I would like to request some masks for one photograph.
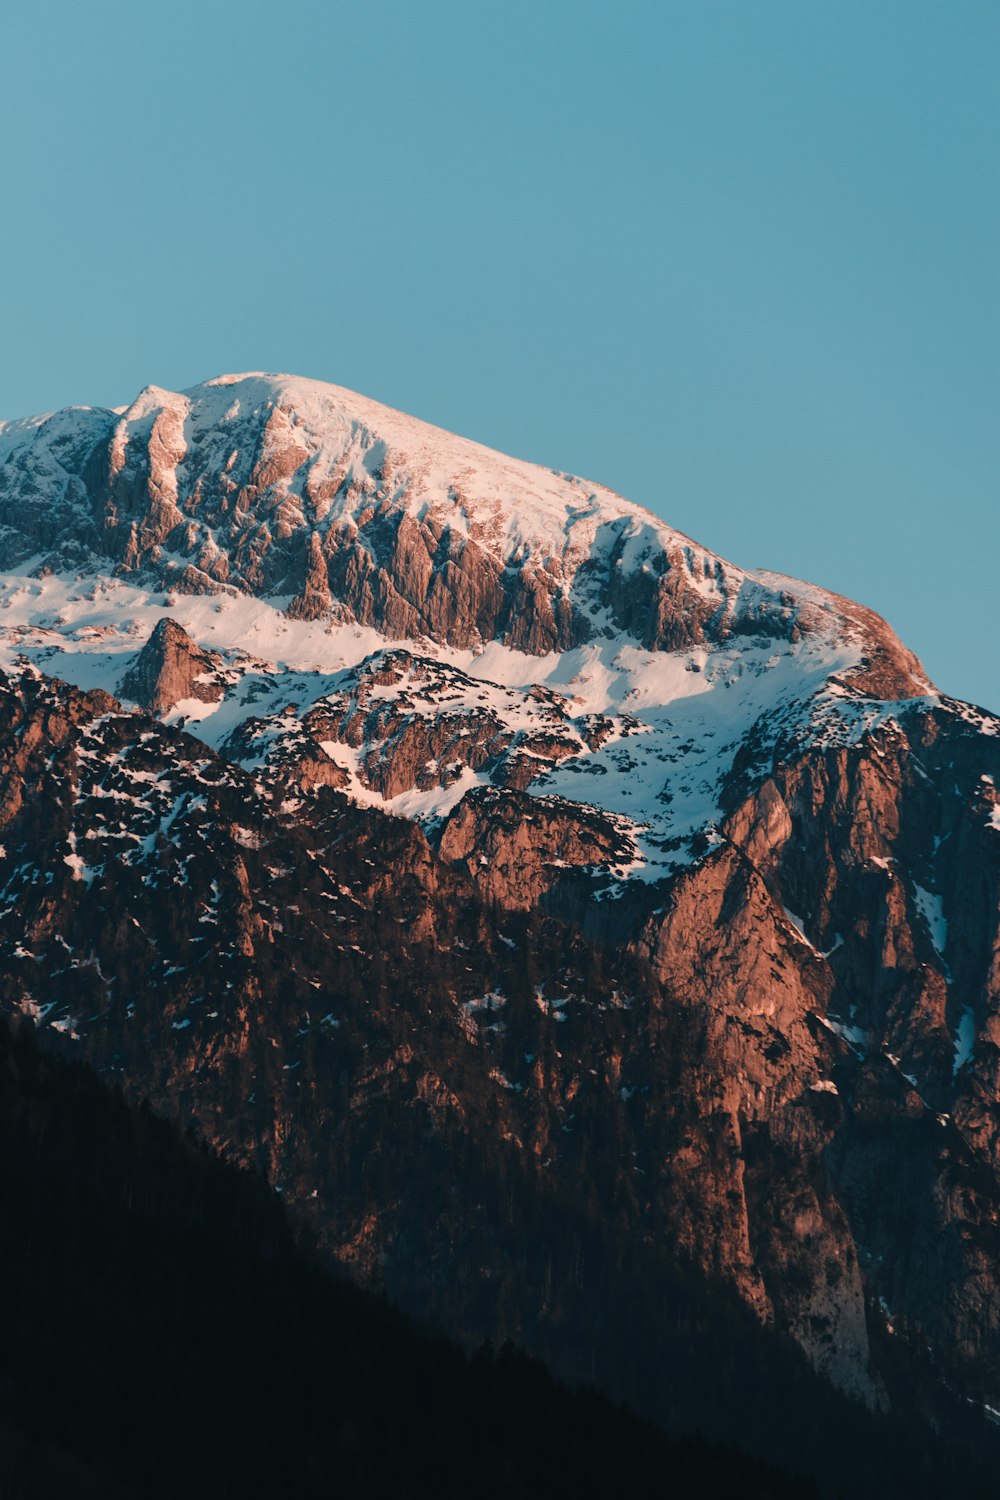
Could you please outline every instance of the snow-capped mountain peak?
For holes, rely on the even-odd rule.
[[[347,791],[435,825],[475,788],[506,786],[597,808],[633,839],[631,871],[655,880],[689,857],[690,845],[723,818],[726,785],[748,735],[766,747],[791,734],[849,740],[891,717],[899,702],[934,694],[918,664],[877,615],[823,590],[775,574],[741,570],[605,487],[505,456],[333,385],[291,376],[248,373],[221,376],[176,394],[151,385],[117,411],[81,408],[0,425],[0,646],[5,660],[31,659],[55,675],[148,705],[258,766],[309,740],[309,766],[328,760]],[[428,693],[407,711],[405,734],[377,714],[358,742],[358,694],[370,666],[401,646],[421,665]],[[465,712],[518,726],[508,741],[432,731],[426,766],[413,760],[429,722],[453,695],[455,671],[465,674]],[[558,696],[567,727],[555,735],[535,692],[541,687]],[[350,730],[333,728],[330,705],[351,699]],[[140,660],[142,644],[167,615],[174,624]],[[595,715],[608,721],[596,739],[589,725]],[[312,734],[320,703],[326,728]]]

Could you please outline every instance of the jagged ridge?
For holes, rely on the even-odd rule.
[[[286,376],[222,376],[179,395],[151,386],[120,413],[78,409],[0,427],[0,567],[13,567],[41,551],[50,567],[76,564],[88,554],[193,593],[230,587],[255,594],[290,594],[292,615],[311,619],[336,608],[396,639],[419,636],[462,648],[496,639],[533,654],[579,646],[612,626],[652,649],[679,649],[740,634],[795,640],[802,631],[829,629],[824,613],[835,612],[839,632],[861,641],[889,697],[927,689],[919,667],[877,617],[819,590],[773,575],[752,575],[734,567],[604,487],[514,460],[333,386]]]
[[[652,1270],[678,1255],[793,1335],[828,1377],[872,1403],[903,1399],[893,1340],[975,1402],[1000,1401],[1000,1330],[993,1236],[1000,1195],[996,1111],[1000,993],[1000,721],[937,695],[886,626],[861,607],[788,579],[740,573],[609,492],[490,453],[333,388],[276,377],[230,377],[177,397],[151,390],[123,413],[70,413],[0,430],[0,501],[9,574],[0,587],[3,714],[6,1001],[175,1107],[239,1156],[253,1151],[307,1215],[318,1182],[328,1250],[415,1305],[482,1326],[477,1264],[516,1298],[492,1306],[493,1323],[557,1349],[567,1301],[601,1294],[602,1259],[576,1246],[562,1270],[540,1264],[525,1224],[467,1219],[484,1150],[499,1142],[577,1227],[600,1218],[620,1245],[649,1244]],[[103,697],[80,699],[54,676],[156,708],[164,728]],[[143,971],[141,1027],[123,998]],[[332,988],[348,1009],[313,1011]]]

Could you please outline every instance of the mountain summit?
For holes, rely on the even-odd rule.
[[[332,1259],[463,1338],[515,1336],[572,1379],[591,1378],[663,1422],[685,1402],[677,1295],[661,1291],[682,1273],[797,1345],[821,1375],[864,1403],[944,1419],[950,1391],[985,1420],[1000,1404],[1000,1292],[995,1245],[1000,1198],[1000,720],[941,695],[877,614],[807,583],[735,567],[605,488],[499,455],[338,388],[285,376],[237,375],[173,394],[151,386],[117,412],[80,408],[0,426],[0,1003],[34,1022],[47,1045],[79,1051],[278,1186]],[[711,1394],[690,1420],[710,1426]]]
[[[151,386],[120,411],[77,409],[0,426],[0,564],[7,572],[7,643],[81,686],[98,686],[164,712],[190,693],[150,699],[134,661],[134,631],[160,629],[167,612],[191,638],[190,650],[221,652],[231,666],[229,689],[198,687],[184,717],[212,744],[287,759],[289,723],[271,712],[291,693],[312,737],[361,800],[373,797],[426,820],[442,817],[460,792],[500,783],[594,805],[619,820],[635,848],[632,871],[653,879],[719,820],[724,783],[746,736],[776,742],[787,729],[847,743],[899,700],[938,701],[919,664],[874,613],[820,589],[773,574],[742,571],[603,487],[506,457],[334,386],[289,376],[223,376],[178,395]],[[378,651],[404,644],[422,688],[408,699],[412,719],[437,718],[442,699],[482,709],[476,729],[452,736],[412,729],[406,751],[357,705],[369,701],[365,672],[380,669]],[[98,594],[65,584],[70,579],[99,578]],[[391,752],[393,774],[378,769]]]
[[[0,565],[10,568],[40,553],[51,568],[87,555],[113,563],[118,571],[197,593],[229,589],[260,597],[293,596],[292,614],[305,618],[335,612],[394,638],[423,637],[442,645],[474,650],[494,640],[532,655],[568,650],[619,632],[648,650],[673,650],[760,635],[776,642],[835,634],[854,648],[853,674],[879,675],[881,695],[903,697],[928,688],[918,666],[878,617],[822,590],[771,574],[741,571],[602,486],[509,458],[337,387],[299,378],[253,374],[220,377],[178,395],[150,386],[119,412],[78,409],[0,426],[4,534]]]

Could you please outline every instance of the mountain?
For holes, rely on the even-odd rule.
[[[814,1487],[700,1440],[671,1441],[592,1391],[560,1389],[540,1365],[507,1346],[497,1355],[486,1345],[471,1356],[423,1332],[377,1299],[327,1274],[293,1240],[279,1200],[258,1180],[227,1167],[144,1108],[132,1106],[78,1065],[42,1058],[28,1033],[0,1024],[0,1168],[7,1228],[0,1242],[0,1266],[19,1294],[6,1303],[0,1370],[0,1478],[5,1496],[62,1497],[251,1496],[408,1495],[547,1497],[557,1493],[605,1494],[617,1486],[663,1496],[740,1494],[763,1500],[810,1500]]]
[[[716,1327],[770,1329],[857,1403],[958,1432],[967,1407],[983,1445],[1000,1401],[998,1044],[1000,1000],[1000,720],[939,693],[885,623],[869,610],[805,583],[733,567],[606,489],[500,456],[337,388],[286,377],[226,376],[178,395],[150,387],[119,412],[78,409],[0,426],[0,861],[3,1006],[34,1018],[45,1043],[80,1054],[239,1162],[262,1169],[331,1259],[462,1339],[514,1337],[569,1379],[590,1378],[664,1425],[727,1433],[772,1458],[789,1442],[714,1365],[720,1392],[678,1335],[677,1306],[690,1297],[722,1298]]]
[[[78,409],[1,427],[5,475],[3,567],[11,569],[39,551],[51,565],[102,560],[126,575],[141,575],[200,595],[233,589],[256,597],[291,592],[289,615],[306,621],[333,611],[394,638],[421,637],[464,650],[494,640],[533,654],[579,647],[615,626],[650,650],[677,650],[745,635],[792,642],[804,631],[828,636],[823,615],[837,614],[839,634],[862,644],[890,683],[926,686],[917,665],[873,614],[816,589],[734,568],[602,487],[506,458],[336,387],[287,377],[225,376],[180,395],[149,386],[129,408],[114,412]]]

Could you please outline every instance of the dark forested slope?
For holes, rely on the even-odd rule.
[[[422,1331],[382,1302],[331,1277],[295,1248],[280,1202],[259,1178],[229,1167],[165,1122],[101,1085],[85,1067],[40,1055],[28,1030],[0,1025],[0,1496],[7,1500],[53,1497],[300,1496],[547,1496],[625,1493],[667,1497],[729,1495],[787,1500],[815,1493],[810,1486],[704,1441],[670,1441],[596,1393],[553,1384],[543,1366],[508,1347],[467,1355]]]

